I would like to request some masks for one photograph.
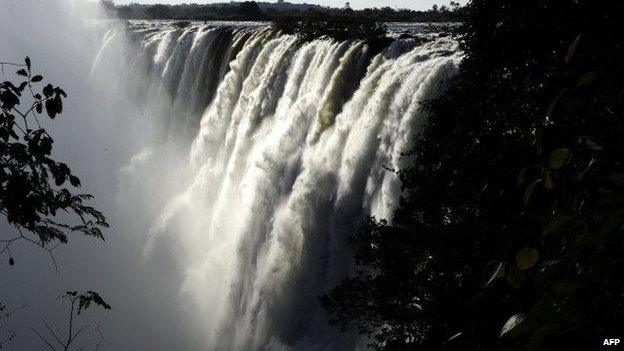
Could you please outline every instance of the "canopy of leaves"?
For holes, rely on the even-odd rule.
[[[293,34],[299,36],[302,40],[307,41],[323,37],[328,37],[338,41],[351,40],[360,40],[365,41],[377,51],[389,44],[392,41],[386,37],[386,27],[384,23],[373,18],[364,16],[350,12],[342,12],[344,13],[330,15],[322,14],[299,16],[284,17],[277,19],[273,22],[273,28],[287,34]]]
[[[53,138],[40,124],[39,118],[45,114],[49,119],[56,119],[63,111],[63,99],[68,96],[62,89],[48,83],[38,90],[44,77],[32,73],[30,59],[26,57],[24,64],[3,63],[3,70],[5,65],[22,67],[16,73],[23,81],[15,83],[7,81],[0,84],[0,214],[4,215],[9,224],[16,228],[18,235],[0,240],[3,245],[0,253],[4,253],[14,241],[25,239],[43,246],[55,241],[67,244],[69,233],[75,232],[103,239],[101,229],[108,226],[105,217],[98,211],[84,203],[93,197],[87,194],[76,194],[71,190],[81,185],[79,178],[75,176],[67,165],[52,158]],[[27,233],[35,234],[35,238],[31,239]],[[14,262],[11,256],[10,263]]]
[[[416,138],[415,163],[400,172],[406,196],[392,223],[369,220],[352,240],[358,271],[320,300],[334,322],[346,327],[354,326],[370,338],[371,347],[381,350],[476,350],[521,349],[529,350],[596,349],[597,338],[617,334],[624,323],[624,238],[624,72],[623,3],[584,0],[530,1],[472,0],[463,30],[463,45],[466,55],[459,75],[450,83],[445,93],[425,105],[430,116],[423,134]]]

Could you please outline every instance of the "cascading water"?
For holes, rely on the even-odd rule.
[[[410,150],[412,139],[424,119],[419,103],[437,94],[442,83],[455,72],[458,57],[456,41],[439,39],[417,46],[409,41],[396,41],[390,48],[375,56],[363,42],[336,42],[325,38],[302,44],[294,36],[279,35],[264,27],[246,28],[193,24],[180,29],[174,24],[135,23],[129,39],[142,48],[130,55],[149,78],[146,99],[154,99],[166,127],[168,138],[191,136],[188,164],[189,185],[178,194],[173,194],[152,229],[147,252],[148,259],[159,259],[150,253],[155,247],[175,242],[181,247],[177,258],[184,275],[180,293],[191,299],[206,329],[209,350],[309,349],[314,350],[343,350],[355,347],[355,338],[341,336],[330,328],[318,304],[318,297],[337,283],[350,269],[350,256],[347,241],[364,215],[390,219],[402,192],[396,174],[387,170],[401,168],[402,154]],[[125,30],[113,29],[106,41],[128,34]],[[107,56],[103,46],[100,59]]]
[[[118,307],[119,328],[105,334],[113,349],[144,349],[273,350],[351,350],[361,343],[356,336],[341,333],[330,326],[317,300],[352,269],[348,239],[364,216],[390,219],[401,195],[400,182],[392,169],[400,169],[425,116],[419,104],[438,93],[445,81],[455,73],[461,56],[454,40],[439,37],[422,44],[399,39],[379,54],[360,41],[340,42],[321,38],[304,44],[292,36],[277,34],[264,24],[141,22],[108,23],[95,26],[111,28],[98,37],[101,42],[85,75],[104,88],[97,97],[103,104],[114,105],[115,116],[99,125],[113,126],[112,144],[125,145],[107,171],[116,173],[118,184],[105,183],[100,191],[118,194],[109,203],[113,218],[113,244],[117,236],[128,236],[140,244],[140,254],[127,248],[108,253],[131,267],[119,288],[107,291]],[[175,309],[190,322],[179,328]]]

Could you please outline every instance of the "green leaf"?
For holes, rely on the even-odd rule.
[[[595,71],[591,71],[581,76],[577,82],[576,86],[579,87],[590,85],[596,81],[598,77],[598,73]]]
[[[525,191],[523,199],[524,203],[524,205],[528,205],[532,198],[535,191],[538,186],[542,184],[542,179],[537,179],[529,185]]]
[[[571,44],[568,48],[565,58],[565,62],[566,64],[570,62],[575,53],[582,36],[582,35],[579,34]]]
[[[543,234],[544,236],[548,236],[554,234],[559,233],[564,226],[570,222],[571,218],[572,217],[568,216],[562,215],[563,216],[558,216],[553,219],[550,223],[545,226],[543,230]]]
[[[562,97],[568,90],[567,88],[564,88],[553,99],[550,103],[547,109],[546,114],[547,117],[550,117],[559,103]]]
[[[538,250],[530,247],[525,247],[518,252],[516,256],[516,263],[517,267],[521,270],[526,270],[531,268],[537,263],[539,256]]]
[[[567,163],[570,156],[570,150],[566,148],[560,148],[553,151],[552,151],[549,157],[549,162],[550,166],[554,169],[559,169],[563,167]]]

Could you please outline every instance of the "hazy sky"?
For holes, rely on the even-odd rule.
[[[395,8],[407,8],[419,10],[429,9],[434,4],[442,5],[447,4],[451,1],[449,0],[349,0],[352,8],[359,9],[364,8],[389,6]],[[227,2],[229,0],[115,0],[115,3],[120,4],[133,2],[140,3],[167,3],[171,4],[184,3],[204,3]],[[313,3],[326,6],[339,7],[343,7],[347,0],[341,1],[343,0],[291,0],[288,2],[299,3]],[[462,4],[466,4],[466,0],[455,0]],[[263,0],[266,1],[273,1],[271,0]]]

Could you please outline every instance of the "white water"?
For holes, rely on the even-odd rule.
[[[240,350],[350,350],[360,343],[354,335],[342,334],[327,325],[327,318],[317,299],[352,269],[347,241],[364,215],[390,219],[402,193],[396,174],[383,168],[398,169],[425,117],[419,104],[438,93],[444,81],[454,74],[460,58],[455,41],[441,38],[417,47],[409,41],[396,41],[390,48],[375,56],[364,43],[320,39],[303,45],[291,36],[279,35],[262,26],[222,24],[195,24],[182,28],[169,23],[133,23],[131,27],[118,23],[99,37],[87,78],[106,88],[100,96],[117,114],[109,123],[127,126],[108,136],[116,144],[125,145],[111,166],[119,182],[107,191],[114,193],[114,230],[139,243],[134,250],[112,251],[119,260],[132,263],[127,279],[140,281],[109,292],[120,301],[131,290],[130,297],[147,300],[132,312],[151,317],[127,317],[122,309],[119,324],[142,331],[149,318],[159,325],[143,332],[107,335],[114,349],[125,349],[127,339],[151,337],[150,332],[165,333],[154,338],[163,342],[130,342],[135,349],[177,349]],[[175,325],[177,320],[186,320],[185,329]],[[184,345],[171,340],[194,339]]]

